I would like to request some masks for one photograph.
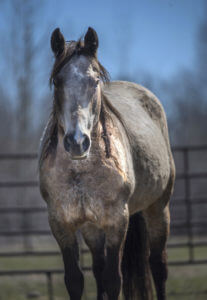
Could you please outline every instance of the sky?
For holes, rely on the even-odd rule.
[[[144,71],[148,72],[154,76],[159,76],[166,78],[172,75],[179,69],[183,67],[192,68],[194,61],[195,44],[197,36],[198,28],[205,16],[205,0],[130,0],[80,1],[46,1],[45,11],[47,11],[47,16],[43,22],[49,21],[51,32],[54,27],[59,26],[67,39],[76,39],[86,32],[88,26],[92,26],[97,32],[100,40],[99,57],[101,61],[111,74],[112,78],[117,78],[120,72],[127,76],[133,77],[137,73]]]
[[[76,40],[86,33],[88,26],[92,27],[97,31],[99,39],[99,46],[98,55],[99,59],[109,72],[112,79],[127,78],[137,82],[139,81],[143,74],[149,74],[152,79],[163,79],[168,80],[174,76],[180,70],[184,68],[189,69],[194,69],[196,43],[199,27],[206,16],[207,10],[206,0],[103,0],[105,1],[93,0],[25,0],[25,3],[29,1],[33,3],[36,15],[34,21],[34,38],[37,42],[44,36],[42,46],[45,50],[50,62],[50,68],[47,64],[41,63],[41,69],[48,69],[45,73],[47,77],[41,84],[46,87],[46,83],[52,63],[52,53],[50,49],[50,37],[53,30],[59,26],[66,40]],[[14,10],[13,5],[24,0],[0,0],[1,9],[0,12],[0,23],[1,39],[8,34],[11,34],[11,30]],[[0,71],[4,69],[1,66],[5,65],[4,71],[8,69],[7,64],[4,64],[5,59],[0,57]],[[42,90],[40,86],[39,91]]]

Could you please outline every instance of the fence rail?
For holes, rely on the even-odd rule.
[[[202,219],[198,221],[193,221],[193,211],[194,205],[203,205],[207,204],[207,196],[195,197],[191,195],[191,180],[207,179],[207,172],[190,172],[190,160],[189,155],[191,152],[202,151],[207,151],[207,145],[203,145],[199,146],[195,146],[173,147],[173,153],[181,153],[183,157],[184,168],[183,172],[177,174],[176,180],[184,180],[184,196],[180,197],[174,197],[173,202],[173,206],[185,206],[186,210],[186,221],[176,221],[172,222],[172,227],[176,229],[184,228],[187,229],[187,241],[183,242],[169,243],[167,248],[188,248],[188,259],[181,261],[170,261],[169,266],[182,266],[207,264],[207,257],[201,260],[195,260],[195,247],[207,247],[207,241],[194,241],[194,229],[196,228],[207,227],[206,219]],[[5,276],[38,275],[42,275],[46,276],[47,280],[48,300],[54,300],[53,285],[52,279],[54,274],[59,274],[63,273],[63,269],[52,269],[50,270],[0,270],[0,277]],[[59,251],[28,251],[14,251],[0,252],[0,258],[13,257],[57,256],[61,254]],[[47,208],[43,207],[22,207],[13,206],[9,207],[0,207],[0,214],[22,214],[45,213]],[[47,236],[51,235],[50,230],[19,230],[0,230],[0,237],[25,236],[29,236],[33,235],[38,236]],[[0,181],[0,189],[33,188],[38,188],[38,182],[34,180],[30,180],[26,181]],[[21,154],[0,154],[0,161],[4,161],[37,160],[37,153],[28,153],[24,154],[20,153]],[[87,272],[91,270],[89,267],[83,266],[83,270]],[[88,249],[82,249],[81,251],[83,255],[87,253]],[[203,293],[207,293],[207,291],[203,291]]]

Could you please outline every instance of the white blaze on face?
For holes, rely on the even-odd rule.
[[[73,75],[76,77],[81,78],[79,79],[84,78],[84,75],[76,65],[72,65],[71,67]]]
[[[78,111],[78,120],[77,122],[75,131],[77,136],[81,138],[82,133],[84,133],[90,136],[90,133],[88,127],[88,121],[90,117],[91,121],[92,122],[93,122],[94,116],[90,116],[90,104],[89,102],[88,106],[84,107],[85,108],[80,108]]]
[[[93,124],[94,117],[91,110],[92,104],[91,102],[93,97],[97,97],[100,92],[99,88],[95,89],[95,81],[98,79],[97,72],[94,71],[91,63],[89,59],[84,56],[80,56],[80,57],[72,59],[70,63],[63,68],[63,77],[66,79],[64,84],[63,91],[63,104],[62,116],[65,134],[67,132],[73,132],[77,130],[77,136],[79,131],[83,133],[89,134],[88,124],[94,125]],[[94,85],[90,80],[90,79],[94,79]]]
[[[83,132],[88,134],[88,123],[90,118],[90,122],[93,122],[94,116],[91,116],[90,113],[90,109],[91,105],[89,101],[86,106],[85,103],[83,108],[80,104],[77,109],[77,110],[71,113],[71,106],[70,99],[68,99],[64,104],[63,120],[65,133],[70,132],[77,132],[77,134],[79,134],[78,132]]]

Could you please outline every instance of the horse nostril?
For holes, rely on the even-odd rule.
[[[64,138],[64,146],[67,152],[68,151],[69,151],[71,147],[76,146],[77,144],[77,142],[74,137],[74,134],[67,134]]]
[[[64,146],[65,150],[72,153],[76,155],[81,155],[89,149],[90,145],[90,138],[85,134],[83,134],[81,139],[79,140],[77,140],[75,135],[73,134],[66,134],[64,138]]]
[[[69,134],[65,137],[67,137],[67,140],[69,144],[76,144],[76,141],[74,137],[74,134]]]
[[[66,151],[69,151],[70,149],[70,140],[67,134],[64,138],[63,143],[64,141],[64,147]]]
[[[82,143],[83,151],[86,152],[89,148],[90,144],[90,140],[88,136],[85,134],[84,135],[84,139]]]

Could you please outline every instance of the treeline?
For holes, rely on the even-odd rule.
[[[52,61],[52,55],[49,51],[49,30],[41,33],[37,38],[35,34],[38,27],[37,17],[40,10],[41,0],[37,6],[37,1],[16,0],[10,2],[12,23],[6,38],[4,28],[0,29],[1,44],[0,51],[0,100],[0,153],[37,152],[40,136],[45,122],[50,111],[52,97],[48,87],[48,79]],[[193,69],[180,69],[174,77],[167,80],[154,79],[148,74],[135,74],[130,78],[123,76],[124,70],[115,78],[129,80],[143,84],[157,94],[163,103],[168,116],[168,122],[172,145],[178,145],[207,144],[207,136],[206,132],[207,120],[207,21],[199,27],[195,49],[196,56]],[[31,190],[18,190],[18,193],[11,191],[1,191],[1,206],[10,206],[8,199],[9,192],[12,196],[12,205],[27,206],[37,206],[42,203],[38,192]],[[37,178],[37,169],[36,162],[29,165],[14,163],[2,167],[0,173],[1,180],[7,179],[20,180]],[[18,223],[21,228],[33,226],[32,219],[26,215],[20,217],[9,216],[5,215],[1,220],[1,225],[8,229],[12,227],[16,228]],[[194,186],[195,193],[207,194],[206,186],[199,183]],[[202,157],[192,159],[194,166],[198,165],[204,168],[205,162]],[[1,20],[8,24],[2,8],[0,9]],[[183,193],[183,186],[178,186],[176,191],[179,195]],[[197,208],[196,213],[199,218],[201,208]],[[177,165],[182,164],[182,158],[177,160]],[[1,1],[0,5],[6,5],[7,1]],[[179,211],[182,218],[183,211]]]

